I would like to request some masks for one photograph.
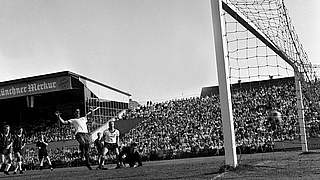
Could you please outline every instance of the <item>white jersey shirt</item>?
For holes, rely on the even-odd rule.
[[[68,122],[74,126],[75,130],[75,134],[80,133],[88,133],[87,124],[86,125],[87,121],[87,118],[85,117],[79,117],[81,118],[77,118],[68,120]]]
[[[103,134],[104,138],[104,142],[109,143],[117,143],[117,137],[119,137],[119,130],[115,129],[113,129],[115,130],[111,132],[108,128],[107,130],[105,130]]]

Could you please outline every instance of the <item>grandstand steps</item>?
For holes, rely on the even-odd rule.
[[[123,120],[119,120],[115,122],[115,126],[120,132],[120,136],[122,136],[129,132],[130,130],[134,128],[141,122],[142,122],[143,118],[136,118],[134,119],[129,119]]]

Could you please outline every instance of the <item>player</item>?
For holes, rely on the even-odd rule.
[[[101,134],[99,131],[97,134],[97,138],[94,142],[94,144],[97,150],[98,154],[98,161],[99,167],[98,165],[97,169],[101,169],[103,168],[99,165],[102,163],[100,163],[103,159],[102,160],[103,152],[103,145],[101,140],[102,140]]]
[[[141,156],[140,155],[137,148],[137,144],[134,142],[128,146],[124,146],[121,151],[119,156],[121,161],[123,164],[128,163],[130,167],[137,167],[142,166]],[[136,164],[137,163],[139,164]]]
[[[271,108],[267,109],[269,110],[267,120],[266,125],[268,129],[268,132],[272,132],[273,141],[274,140],[278,140],[281,136],[281,128],[283,123],[282,122],[282,116],[280,112],[276,110],[272,110]]]
[[[120,168],[119,149],[119,134],[120,136],[119,130],[115,129],[114,125],[114,121],[110,121],[108,125],[109,125],[108,129],[103,132],[102,142],[104,146],[102,159],[99,166],[101,168],[103,167],[103,163],[105,159],[106,154],[110,151],[112,151],[116,154],[117,166],[116,168]]]
[[[4,173],[7,175],[9,175],[9,170],[11,166],[12,160],[12,148],[13,140],[12,136],[10,132],[10,127],[9,125],[5,125],[4,127],[4,131],[5,132],[1,133],[0,138],[1,147],[0,151],[1,155],[1,167],[5,162],[7,159],[7,163],[6,166],[4,170]]]
[[[87,122],[87,115],[89,115],[91,112],[87,114],[86,116],[82,117],[80,115],[80,109],[76,109],[75,112],[75,117],[74,119],[70,119],[66,121],[62,119],[59,112],[57,112],[55,113],[58,118],[62,124],[67,124],[72,125],[75,129],[75,137],[79,144],[79,148],[81,153],[81,158],[84,157],[85,157],[85,161],[86,165],[89,170],[92,170],[90,163],[89,154],[90,142],[90,138],[88,133]]]
[[[47,148],[48,144],[49,143],[45,142],[44,136],[45,135],[41,134],[39,140],[36,144],[36,145],[38,148],[38,153],[40,164],[40,170],[44,169],[43,168],[43,164],[45,159],[47,159],[51,172],[53,169],[51,161],[48,155]]]
[[[14,154],[17,159],[17,165],[14,171],[14,174],[16,174],[19,169],[21,175],[22,174],[23,174],[22,166],[23,152],[24,146],[25,148],[26,141],[25,137],[23,133],[23,128],[19,128],[18,132],[17,133],[14,137],[13,144],[13,150]]]

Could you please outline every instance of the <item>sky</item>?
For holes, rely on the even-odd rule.
[[[214,51],[210,0],[67,0],[0,0],[0,81],[3,81],[62,71],[70,71],[90,78],[132,94],[132,99],[144,104],[147,100],[159,101],[190,96],[198,96],[202,87],[216,85],[217,81],[216,63],[214,59]],[[320,40],[320,23],[315,19],[320,19],[320,0],[286,0],[285,3],[300,39],[312,63],[320,65],[320,53],[318,49]]]

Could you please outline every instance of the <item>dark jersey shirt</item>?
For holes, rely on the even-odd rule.
[[[39,148],[39,152],[46,152],[47,151],[46,147],[47,149],[47,145],[45,143],[38,141],[36,144],[37,147]]]
[[[1,148],[5,148],[14,141],[13,140],[13,139],[10,133],[6,136],[5,134],[1,134],[0,137],[0,144]]]
[[[94,142],[94,144],[99,152],[100,151],[103,149],[103,146],[101,142],[101,139],[96,139]]]
[[[126,146],[122,148],[122,153],[128,155],[126,156],[133,154],[134,152],[134,148],[130,146]]]
[[[13,148],[16,149],[21,149],[22,147],[25,143],[25,137],[23,134],[19,137],[18,135],[15,135],[13,143]]]

